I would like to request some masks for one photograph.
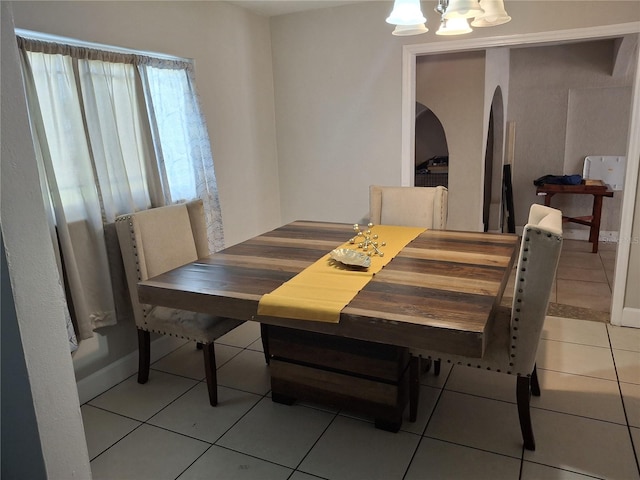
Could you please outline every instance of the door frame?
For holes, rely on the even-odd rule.
[[[640,32],[640,21],[621,24],[546,32],[449,41],[438,41],[422,44],[403,45],[402,62],[401,184],[409,187],[412,183],[415,131],[416,60],[418,56],[424,55],[465,51],[482,50],[496,47],[549,45],[576,41],[611,38]],[[611,324],[629,326],[640,328],[640,309],[625,307],[624,302],[629,265],[634,209],[637,196],[638,174],[640,159],[640,62],[637,63],[635,73],[627,148],[627,164],[624,189],[627,194],[623,196],[619,241],[617,250],[611,311]]]

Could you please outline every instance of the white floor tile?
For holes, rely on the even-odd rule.
[[[619,381],[622,382],[629,383],[640,384],[640,352],[612,349]]]
[[[369,423],[341,416],[336,418],[298,468],[299,470],[333,480],[382,480],[401,479],[409,464],[420,439],[420,436],[404,432],[393,433],[376,429]]]
[[[287,480],[291,474],[292,470],[281,466],[258,459],[214,445],[176,480],[197,480],[204,479],[237,480]]]
[[[123,480],[127,479],[144,480],[173,480],[203,453],[207,450],[210,444],[189,438],[148,425],[143,425],[91,462],[92,475],[94,480]]]
[[[607,333],[607,327],[605,323],[595,322],[566,318],[546,316],[541,338],[552,340],[609,348],[609,339]]]
[[[189,342],[155,362],[151,365],[151,369],[182,376],[200,381],[205,378],[204,361],[202,351],[197,349],[195,342]]]
[[[94,458],[141,424],[140,422],[109,412],[87,405],[82,405],[81,411],[85,434],[90,459]]]
[[[270,376],[268,367],[265,361],[264,355],[260,352],[249,350],[244,350],[234,357],[228,362],[220,367],[217,372],[218,384],[224,386],[263,395],[270,391]]]
[[[260,338],[260,323],[251,321],[246,321],[246,322],[237,327],[218,339],[216,342],[222,344],[243,348],[245,348]]]
[[[522,473],[521,480],[593,480],[594,477],[584,475],[566,470],[560,469],[526,461],[524,461],[522,467]]]
[[[501,454],[519,458],[522,450],[522,439],[519,425],[516,405],[509,403],[445,390],[442,394],[425,432],[425,436]]]
[[[445,386],[445,389],[462,393],[466,393],[479,396],[515,403],[516,401],[516,376],[464,366],[458,365],[454,366]]]
[[[197,381],[157,371],[151,371],[148,382],[144,384],[137,383],[137,375],[133,376],[90,401],[89,404],[116,413],[139,420],[145,421],[155,414],[174,400],[198,383]],[[201,399],[208,404],[208,396]]]
[[[524,450],[524,459],[543,464],[601,478],[626,480],[637,477],[638,473],[627,427],[607,422],[532,408],[532,421],[536,444],[536,451]]]
[[[176,375],[180,375],[200,381],[205,378],[204,360],[203,351],[196,348],[195,342],[189,342],[151,365],[151,369],[162,371]],[[219,368],[243,350],[240,348],[215,344],[216,367]]]
[[[617,380],[616,373],[614,368],[612,355],[610,349],[585,345],[541,339],[539,345],[537,357],[537,364],[538,368],[543,369],[612,380]]]
[[[262,398],[258,395],[218,386],[218,405],[214,407],[202,399],[207,399],[207,388],[206,383],[201,383],[150,419],[148,423],[212,443],[216,441]]]
[[[611,325],[607,325],[612,348],[622,350],[628,350],[640,352],[640,329],[628,327],[624,327]]]
[[[215,443],[221,446],[285,466],[295,468],[308,452],[335,416],[331,414],[315,409],[297,405],[290,406],[274,403],[270,398],[265,398],[252,409],[229,431]]]
[[[599,283],[586,281],[557,279],[557,295],[556,302],[558,303],[591,309],[603,312],[610,312],[611,300],[611,290],[608,283]]]
[[[630,426],[640,428],[640,385],[634,384],[624,383],[620,382],[620,387],[622,394],[625,409],[627,414],[627,418]]]
[[[538,376],[542,395],[538,397],[531,397],[531,405],[538,408],[588,417],[622,424],[626,424],[626,422],[618,385],[615,381],[551,371],[538,368]]]
[[[442,479],[469,480],[518,480],[520,471],[520,460],[513,458],[429,438],[423,438],[404,480]]]

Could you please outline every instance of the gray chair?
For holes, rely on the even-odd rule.
[[[483,358],[475,358],[452,355],[434,351],[413,351],[410,369],[410,417],[415,421],[419,391],[419,370],[418,357],[444,361],[473,368],[488,370],[516,376],[516,396],[520,423],[525,449],[536,450],[530,415],[530,395],[540,396],[540,391],[536,370],[536,355],[563,241],[562,232],[562,211],[536,204],[531,207],[527,224],[524,228],[517,266],[512,307],[498,307],[487,333],[488,340]]]
[[[139,358],[138,383],[144,384],[148,381],[150,366],[150,332],[192,340],[202,346],[210,404],[214,407],[217,403],[217,383],[214,341],[244,322],[211,315],[151,305],[141,304],[138,299],[137,283],[209,255],[209,250],[202,201],[195,201],[190,203],[167,206],[119,216],[116,220],[116,227],[138,334]]]
[[[424,227],[434,229],[446,229],[447,217],[447,209],[448,189],[442,186],[432,187],[395,187],[371,185],[369,198],[370,208],[370,220],[373,224]]]

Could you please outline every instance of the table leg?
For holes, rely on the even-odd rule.
[[[601,219],[602,199],[603,197],[600,195],[593,195],[593,206],[589,240],[592,244],[592,253],[597,253],[598,249],[599,235]]]
[[[272,390],[272,401],[276,403],[284,404],[285,405],[292,405],[296,402],[296,398],[285,394],[274,392]]]

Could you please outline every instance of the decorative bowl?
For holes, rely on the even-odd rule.
[[[330,257],[334,260],[346,265],[353,266],[362,267],[366,268],[370,266],[371,262],[371,258],[367,255],[361,252],[350,249],[344,248],[339,249],[335,249],[330,252]]]

